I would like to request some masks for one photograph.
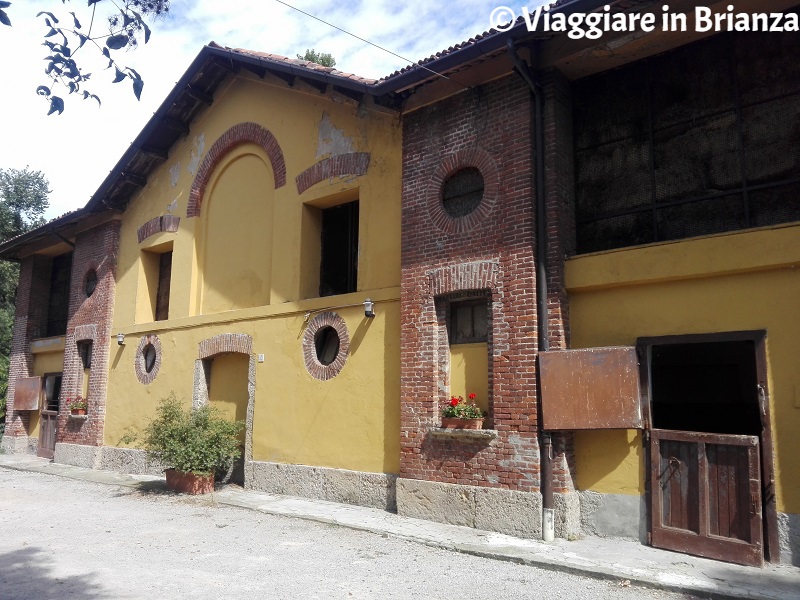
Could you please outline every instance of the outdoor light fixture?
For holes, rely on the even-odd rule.
[[[118,333],[116,337],[117,337],[117,341],[118,345],[123,346],[125,343],[125,334],[123,333]]]
[[[370,318],[375,318],[374,306],[374,302],[370,300],[372,299],[367,298],[363,303],[364,307],[365,317]]]

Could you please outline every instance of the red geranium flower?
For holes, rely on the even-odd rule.
[[[457,397],[453,396],[450,401],[450,406],[456,407],[459,403],[459,399]]]
[[[476,394],[472,393],[468,396],[470,400],[474,400],[476,398]]]

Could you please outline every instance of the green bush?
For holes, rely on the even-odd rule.
[[[6,398],[4,397],[0,397],[0,423],[3,423],[5,421],[6,409]]]
[[[226,471],[241,453],[238,435],[244,426],[244,421],[233,422],[222,417],[216,409],[206,406],[196,409],[184,409],[173,393],[161,400],[157,409],[155,418],[146,426],[142,434],[128,434],[121,439],[122,443],[130,444],[138,442],[147,453],[148,459],[157,461],[165,467],[198,474],[208,474],[218,471]]]

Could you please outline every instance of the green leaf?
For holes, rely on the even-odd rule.
[[[3,0],[1,1],[0,2],[0,8],[8,8],[11,4],[11,2]]]
[[[44,97],[50,96],[51,92],[49,88],[46,86],[41,85],[37,87],[36,92],[39,95],[46,96]]]
[[[5,24],[3,25],[11,26],[11,22],[7,14],[2,10],[0,10],[0,23]]]
[[[132,68],[128,67],[126,68],[129,72],[132,79],[137,80],[141,80],[141,78],[137,71]]]
[[[46,15],[51,19],[53,23],[57,23],[59,22],[57,18],[53,15],[53,13],[46,11],[40,11],[36,16],[37,18],[44,14],[45,15]]]
[[[148,43],[151,34],[151,30],[150,29],[147,25],[146,23],[142,22],[142,24],[144,31],[144,36],[145,44]]]
[[[80,29],[81,27],[81,25],[77,17],[74,12],[70,12],[70,13],[73,17],[74,23],[74,25],[76,29]]]
[[[122,48],[127,45],[129,40],[127,35],[113,35],[106,39],[106,46],[112,50],[117,50]]]
[[[55,28],[51,28],[48,33],[43,36],[46,37],[50,37],[57,34],[58,33]]]
[[[116,74],[115,79],[111,82],[113,83],[117,83],[123,81],[126,77],[125,73],[123,72],[118,68],[116,68]]]
[[[137,100],[140,100],[140,97],[142,90],[144,82],[140,79],[134,79],[133,82],[133,90]]]
[[[80,40],[80,44],[79,44],[78,48],[82,47],[89,39],[88,36],[79,33],[77,34]]]
[[[64,107],[64,103],[61,98],[53,95],[50,99],[50,109],[47,115],[49,115],[57,111],[59,115],[63,113]]]
[[[94,94],[90,94],[90,97],[96,100],[97,101],[99,106],[101,106],[101,102],[99,97],[98,96]]]

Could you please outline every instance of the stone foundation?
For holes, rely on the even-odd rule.
[[[800,514],[782,513],[778,512],[778,528],[781,557],[781,562],[785,564],[790,564],[796,566],[800,566]]]
[[[329,468],[255,461],[251,461],[246,464],[245,473],[245,488],[272,493],[303,497],[376,508],[392,511],[396,511],[395,488],[396,476],[391,474],[371,473]]]
[[[624,537],[637,539],[646,544],[647,536],[646,509],[643,496],[619,494],[603,494],[592,491],[580,491],[579,495],[580,501],[580,529],[582,534],[604,537]]]
[[[2,438],[2,450],[8,454],[36,454],[38,449],[38,437],[30,437],[25,435],[17,436],[4,435]]]
[[[105,446],[101,447],[61,443],[56,443],[54,462],[88,468],[106,470],[128,474],[134,474],[163,475],[164,467],[147,461],[146,454],[143,450]]]
[[[397,479],[397,510],[400,515],[497,532],[524,538],[541,539],[542,500],[539,492],[521,492],[503,489],[452,484],[410,479]]]

